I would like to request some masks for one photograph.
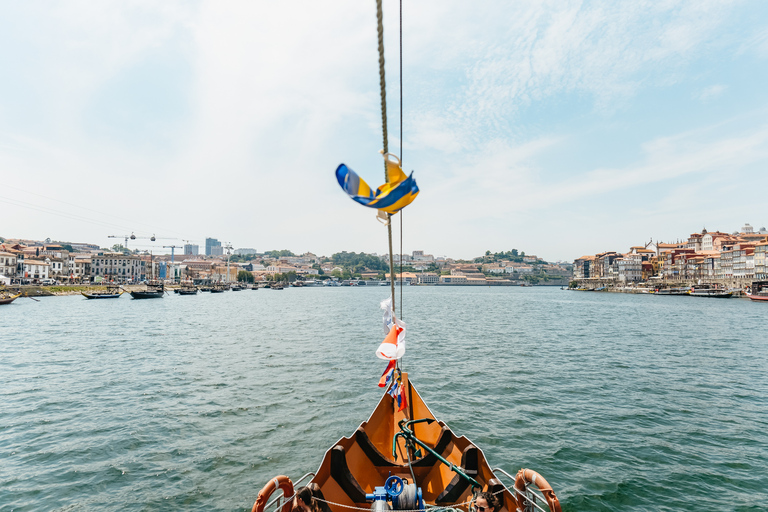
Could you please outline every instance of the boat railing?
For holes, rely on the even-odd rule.
[[[282,495],[277,496],[269,502],[267,504],[264,508],[265,512],[271,510],[273,505],[278,504],[274,509],[276,511],[281,510],[283,505],[289,500],[293,500],[293,496],[286,496]],[[298,487],[298,485],[309,477],[314,478],[315,474],[316,473],[310,472],[301,477],[297,480],[293,482],[294,489]]]
[[[537,502],[537,500],[543,503],[547,503],[546,498],[541,494],[534,491],[531,485],[526,485],[525,492],[518,490],[514,485],[516,478],[501,468],[494,468],[491,470],[495,473],[499,473],[505,476],[511,480],[513,484],[511,489],[502,483],[502,486],[515,497],[516,493],[524,498],[526,506],[526,510],[524,512],[532,511],[531,505],[542,512],[552,512],[547,509],[542,508]]]

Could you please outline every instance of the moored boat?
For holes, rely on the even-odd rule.
[[[758,302],[768,302],[768,281],[756,281],[751,284],[750,292],[745,295],[751,300]]]
[[[405,404],[385,393],[369,418],[348,437],[343,437],[327,450],[318,469],[296,481],[312,476],[307,484],[320,510],[327,512],[347,512],[353,510],[381,512],[391,510],[423,511],[429,506],[470,511],[478,492],[490,492],[498,498],[501,506],[499,512],[527,511],[546,506],[552,512],[561,510],[558,499],[547,481],[531,469],[522,469],[514,476],[499,468],[492,469],[481,449],[464,436],[457,436],[444,422],[437,420],[408,378],[405,372],[399,378]],[[290,510],[295,485],[288,476],[278,476],[262,488],[251,512]],[[283,495],[270,500],[271,495],[279,488]]]
[[[80,293],[88,299],[107,299],[118,298],[125,292],[119,285],[109,284],[104,291],[82,292]]]
[[[130,292],[132,298],[136,299],[140,299],[163,298],[165,291],[163,283],[158,281],[151,281],[147,283],[145,290],[135,290]]]
[[[222,293],[227,290],[231,288],[230,287],[227,283],[219,282],[215,282],[211,287],[209,291],[212,293]]]
[[[689,288],[677,288],[660,288],[655,291],[655,295],[689,295]]]
[[[198,293],[198,289],[192,282],[183,283],[176,291],[179,295],[195,295]]]
[[[13,301],[21,296],[21,292],[17,292],[16,294],[6,291],[2,291],[4,292],[0,292],[0,305],[6,305],[12,303]]]
[[[723,298],[731,298],[734,292],[711,284],[702,284],[700,285],[695,285],[690,289],[689,294],[691,296],[700,297]]]

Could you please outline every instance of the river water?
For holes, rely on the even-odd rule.
[[[374,408],[382,392],[376,385],[385,364],[373,355],[383,336],[379,303],[389,292],[384,286],[243,291],[138,301],[129,299],[88,301],[80,296],[20,299],[0,311],[0,511],[148,511],[152,510],[249,511],[261,486],[278,473],[296,477],[317,468],[325,451],[341,436],[350,435]],[[768,510],[768,305],[744,300],[573,292],[552,288],[407,287],[403,291],[409,344],[403,365],[432,411],[458,434],[473,439],[493,465],[514,474],[521,466],[535,469],[553,484],[565,511]]]

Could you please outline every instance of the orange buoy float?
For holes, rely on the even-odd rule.
[[[293,484],[289,477],[284,475],[280,475],[271,480],[262,488],[252,509],[252,512],[263,512],[268,501],[272,494],[278,489],[282,490],[284,497],[289,498],[294,495],[294,491]],[[287,501],[282,507],[282,512],[291,512],[292,506],[292,501]]]
[[[529,484],[535,485],[543,495],[547,502],[551,512],[561,512],[561,507],[559,501],[550,485],[543,477],[533,470],[527,469],[521,469],[516,476],[514,487],[516,491],[515,496],[518,511],[522,512],[526,510],[527,500],[525,496],[526,491]]]

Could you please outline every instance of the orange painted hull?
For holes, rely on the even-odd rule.
[[[488,464],[482,451],[464,436],[456,436],[445,423],[436,419],[408,379],[407,374],[402,373],[403,383],[406,387],[408,408],[398,413],[394,400],[385,393],[371,415],[350,437],[343,437],[326,452],[320,466],[310,484],[319,488],[326,503],[321,508],[327,512],[352,512],[351,507],[370,509],[372,504],[366,501],[365,495],[374,493],[374,487],[383,486],[390,474],[412,482],[404,440],[399,436],[396,446],[397,460],[393,457],[393,438],[400,430],[398,423],[401,419],[412,420],[426,418],[437,420],[430,424],[421,422],[412,426],[416,437],[479,483],[484,491],[498,492],[497,496],[502,504],[501,512],[514,512],[517,508],[515,498],[510,491],[512,482],[502,485]],[[421,457],[411,461],[417,485],[422,489],[425,504],[461,508],[466,511],[473,494],[472,486],[426,450],[422,450]],[[560,510],[558,503],[552,510]]]

